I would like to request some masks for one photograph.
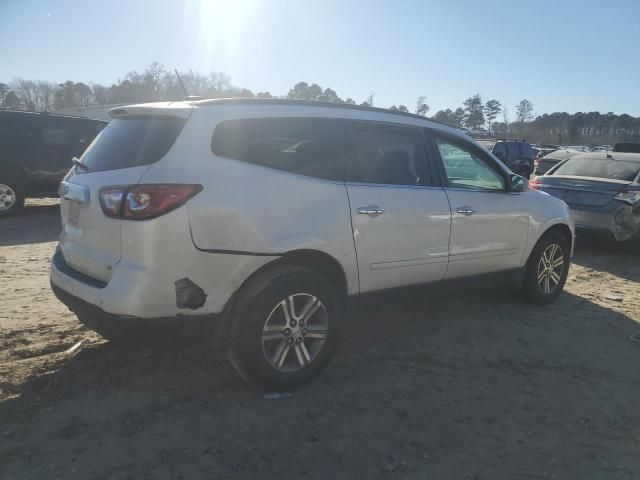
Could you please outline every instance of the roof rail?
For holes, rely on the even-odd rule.
[[[243,98],[217,98],[213,99],[199,100],[191,103],[197,106],[207,106],[219,104],[250,104],[273,105],[289,105],[338,108],[366,111],[397,115],[424,120],[442,125],[453,129],[457,128],[443,122],[424,116],[407,112],[403,112],[375,107],[342,103],[329,102],[305,100],[283,99],[244,98]]]

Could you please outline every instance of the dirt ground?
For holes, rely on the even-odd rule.
[[[336,358],[316,381],[286,398],[266,400],[261,393],[238,378],[223,358],[192,349],[116,348],[79,325],[74,316],[52,296],[48,283],[48,265],[59,231],[58,208],[54,201],[31,202],[21,217],[0,220],[0,479],[85,479],[228,478],[377,479],[640,479],[640,344],[629,340],[640,328],[640,243],[621,247],[580,238],[565,291],[554,305],[543,307],[526,306],[503,289],[477,289],[443,295],[420,289],[372,298],[348,325]],[[84,344],[73,353],[64,352],[82,339]]]

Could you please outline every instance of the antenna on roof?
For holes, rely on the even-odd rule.
[[[188,93],[182,81],[178,71],[177,69],[174,69],[174,71],[178,80],[183,91],[185,96],[185,100],[187,100],[189,97]]]

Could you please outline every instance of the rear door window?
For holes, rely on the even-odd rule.
[[[186,122],[186,119],[171,116],[141,115],[113,119],[104,129],[97,140],[86,152],[83,161],[88,167],[88,172],[92,172],[128,168],[152,164],[161,159],[169,150],[177,138]],[[85,173],[82,169],[76,173]]]
[[[317,118],[258,118],[256,119],[238,119],[222,121],[217,125],[212,138],[212,151],[216,155],[270,168],[317,178],[342,181],[344,176],[344,167],[346,151],[346,134],[344,121],[339,119]]]
[[[353,151],[348,167],[347,180],[354,182],[363,183],[395,185],[431,185],[431,179],[426,156],[422,131],[418,128],[395,125],[378,124],[370,122],[354,122],[352,130]]]

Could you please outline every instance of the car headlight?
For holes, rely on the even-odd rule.
[[[625,202],[631,205],[633,205],[640,202],[640,191],[627,191],[623,190],[618,193],[614,198],[621,201]]]

